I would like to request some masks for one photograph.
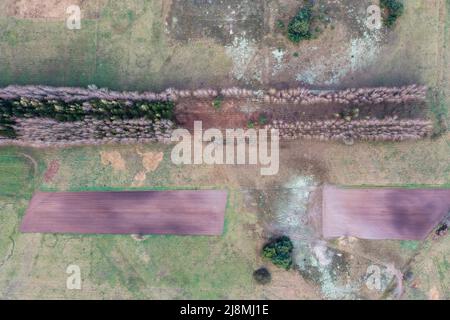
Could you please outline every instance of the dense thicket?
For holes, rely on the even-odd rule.
[[[102,120],[111,120],[146,119],[152,121],[164,119],[172,119],[174,103],[170,101],[138,101],[106,100],[104,99],[81,102],[67,102],[60,100],[55,100],[41,101],[22,97],[21,99],[15,100],[0,100],[0,134],[6,137],[13,138],[16,134],[14,130],[14,124],[18,118],[47,118],[62,122],[69,122],[82,121],[87,117]]]
[[[111,140],[125,141],[130,138],[138,141],[148,139],[165,139],[164,135],[155,138],[155,133],[161,130],[148,130],[147,125],[151,128],[161,121],[173,119],[175,102],[181,99],[207,99],[217,101],[224,99],[249,99],[253,101],[270,104],[297,104],[302,105],[331,104],[348,105],[353,107],[374,105],[383,103],[404,104],[426,100],[427,88],[418,84],[401,87],[381,87],[325,91],[311,90],[303,87],[284,89],[252,90],[238,87],[217,89],[208,88],[193,90],[179,90],[170,88],[160,93],[148,92],[121,92],[104,89],[37,86],[11,86],[0,89],[0,142],[7,144],[6,140],[50,142],[69,141],[70,135],[61,136],[61,130],[68,130],[76,141]],[[370,140],[388,140],[419,139],[429,135],[431,123],[421,120],[401,120],[393,119],[362,121],[333,120],[326,121],[301,122],[293,123],[276,123],[272,126],[280,129],[282,138],[315,138],[325,140],[347,139]],[[81,123],[90,132],[80,131],[83,137],[70,128],[78,128]],[[134,123],[126,122],[129,120],[139,120]],[[38,126],[40,120],[45,126]],[[68,125],[57,125],[62,122]],[[267,121],[261,121],[262,126]],[[220,108],[219,102],[215,105]]]
[[[49,101],[53,100],[62,101],[67,103],[103,100],[116,101],[127,101],[131,103],[143,101],[147,102],[170,101],[186,98],[210,99],[218,97],[229,98],[247,98],[264,100],[269,99],[265,102],[300,102],[310,103],[321,102],[336,103],[341,99],[350,103],[383,102],[399,102],[410,99],[417,100],[425,100],[427,91],[427,87],[419,85],[408,85],[410,86],[395,87],[353,88],[342,90],[325,91],[313,90],[302,87],[283,89],[253,90],[237,87],[216,89],[208,88],[193,90],[178,90],[171,87],[160,93],[148,92],[120,92],[103,89],[91,89],[64,87],[32,86],[9,86],[5,88],[0,88],[0,101],[16,101],[23,98],[40,101]]]
[[[18,119],[14,125],[14,129],[20,138],[20,142],[25,145],[36,146],[62,146],[83,144],[118,143],[152,142],[156,141],[161,142],[169,142],[174,125],[170,120],[165,119],[153,121],[145,119],[115,120],[102,120],[86,117],[83,121],[61,122],[46,118],[39,119],[35,118],[23,119]]]
[[[344,104],[361,105],[385,103],[389,103],[398,104],[426,100],[427,90],[427,86],[413,85],[397,87],[352,88],[343,90],[326,91],[312,90],[302,87],[293,88],[280,90],[273,88],[266,90],[253,90],[235,87],[229,88],[225,88],[218,90],[210,88],[194,90],[184,90],[168,89],[167,91],[171,100],[175,101],[186,98],[209,99],[213,99],[217,97],[243,99],[247,98],[273,104],[284,104],[288,103],[309,105],[319,103],[326,104],[337,103]]]
[[[141,101],[168,101],[169,99],[168,92],[166,91],[159,93],[148,91],[141,92],[129,91],[115,91],[104,88],[100,89],[94,86],[89,86],[88,88],[72,87],[56,87],[40,85],[29,85],[23,86],[15,85],[11,85],[0,89],[0,100],[16,100],[23,98],[32,99],[42,101],[54,100],[63,101],[68,103],[73,102],[81,102],[104,99],[105,100]]]
[[[266,126],[267,128],[278,129],[280,133],[280,137],[284,139],[316,139],[325,141],[330,140],[337,140],[350,141],[354,140],[371,141],[396,141],[420,139],[431,135],[432,131],[432,125],[431,121],[414,119],[406,120],[400,120],[393,118],[386,118],[386,119],[356,120],[348,121],[343,119],[335,120],[313,121],[291,122],[275,121],[271,124]]]

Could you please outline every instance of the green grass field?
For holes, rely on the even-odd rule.
[[[50,159],[56,159],[62,164],[53,182],[44,182],[43,177],[45,166],[34,176],[32,165],[18,156],[23,150],[15,148],[3,149],[1,161],[2,166],[1,177],[3,196],[0,200],[1,208],[0,269],[0,297],[47,298],[69,297],[82,298],[112,298],[116,294],[121,297],[146,298],[226,298],[255,296],[258,292],[252,279],[252,270],[258,267],[259,242],[254,242],[259,236],[248,230],[248,225],[256,224],[256,216],[239,210],[240,196],[236,189],[231,188],[227,207],[224,236],[220,237],[147,236],[144,241],[137,241],[129,236],[107,236],[41,235],[19,234],[18,227],[33,187],[33,180],[37,181],[37,188],[44,190],[121,190],[132,189],[131,184],[135,173],[143,168],[133,147],[106,147],[105,150],[119,150],[126,161],[127,171],[118,171],[102,164],[98,148],[73,148],[34,152],[37,163],[45,163]],[[155,172],[148,175],[145,189],[197,188],[190,179],[179,181],[178,170],[166,159]],[[68,292],[65,287],[65,267],[74,263],[80,265],[83,276],[83,289],[79,292]],[[168,146],[150,145],[145,150],[165,150]],[[40,290],[27,290],[31,286]],[[169,186],[177,180],[176,186]]]
[[[0,12],[0,74],[0,86],[12,84],[44,84],[62,86],[86,86],[90,84],[113,89],[124,89],[139,90],[160,89],[171,83],[190,85],[201,82],[211,82],[223,79],[231,66],[230,61],[225,55],[224,49],[213,43],[206,41],[194,41],[184,44],[173,43],[164,31],[162,17],[163,1],[128,1],[104,1],[99,18],[93,19],[89,13],[96,8],[85,2],[81,9],[89,17],[82,20],[81,30],[68,30],[65,25],[65,14],[60,20],[39,21],[19,19],[15,17],[8,17]]]
[[[33,163],[22,154],[11,149],[2,149],[0,156],[0,197],[19,197],[24,196],[30,193],[32,189],[32,180],[34,173]]]

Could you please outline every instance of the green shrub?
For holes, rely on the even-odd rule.
[[[284,269],[288,270],[292,267],[293,263],[292,256],[293,246],[292,242],[289,237],[285,236],[276,239],[265,245],[263,248],[262,256],[266,258],[271,260],[273,264]]]
[[[266,115],[262,114],[260,114],[258,119],[258,123],[261,125],[266,125],[268,120]]]
[[[285,23],[281,20],[277,20],[276,25],[278,29],[285,29]]]
[[[288,37],[292,42],[297,43],[303,40],[307,40],[312,38],[311,25],[312,19],[313,17],[312,8],[310,5],[306,5],[300,9],[296,16],[294,16],[288,25]]]
[[[15,130],[11,127],[2,126],[2,128],[0,128],[0,136],[5,138],[12,139],[16,138],[17,134],[16,136]]]
[[[384,20],[385,25],[389,27],[392,27],[400,16],[403,14],[404,10],[404,6],[402,2],[398,0],[380,0],[380,4],[382,9],[383,9],[387,12],[387,16]]]
[[[219,110],[221,108],[223,100],[223,97],[221,96],[217,96],[213,101],[213,105],[214,109]]]
[[[253,276],[253,277],[257,283],[264,285],[270,283],[271,279],[271,275],[269,271],[266,268],[262,267],[254,271]]]

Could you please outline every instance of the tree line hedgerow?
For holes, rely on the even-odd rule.
[[[174,103],[171,101],[133,101],[111,100],[100,99],[96,100],[81,102],[66,102],[58,100],[53,100],[41,101],[32,99],[23,98],[16,100],[0,100],[0,135],[9,138],[15,138],[15,133],[13,128],[14,118],[48,118],[63,122],[70,122],[81,121],[88,117],[100,120],[119,120],[138,119],[143,118],[149,120],[172,119],[173,115]]]

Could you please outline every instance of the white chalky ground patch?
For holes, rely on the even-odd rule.
[[[242,37],[236,37],[231,45],[225,47],[227,55],[232,59],[233,64],[232,73],[234,78],[238,80],[242,80],[249,65],[253,57],[257,51],[256,44],[252,41],[246,38]]]

